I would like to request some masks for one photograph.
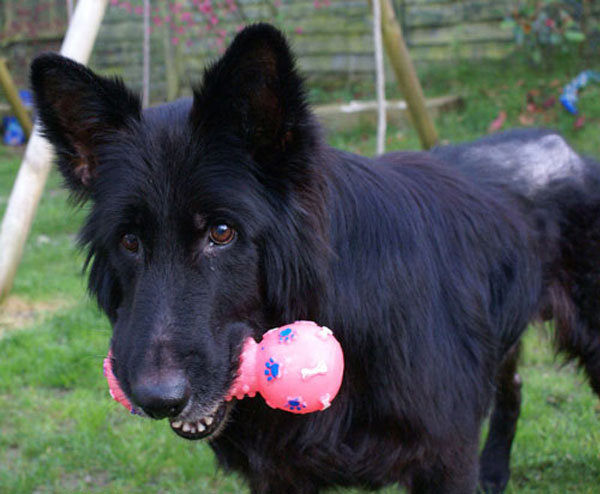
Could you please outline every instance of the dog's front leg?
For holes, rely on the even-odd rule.
[[[410,494],[473,494],[477,493],[478,479],[478,435],[476,431],[468,437],[456,438],[456,442],[462,439],[462,444],[455,443],[450,447],[440,451],[438,461],[430,467],[415,473],[409,490]]]

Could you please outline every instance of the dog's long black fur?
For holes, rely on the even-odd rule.
[[[405,484],[412,493],[474,493],[479,482],[489,492],[502,492],[509,477],[509,455],[520,406],[520,383],[516,371],[519,338],[531,320],[556,318],[559,347],[581,361],[596,392],[600,393],[600,347],[598,287],[600,264],[600,171],[596,163],[578,157],[559,136],[549,131],[519,131],[464,145],[438,148],[428,153],[392,153],[372,160],[327,147],[310,110],[286,40],[276,29],[264,24],[247,27],[206,74],[194,98],[141,111],[140,101],[117,80],[107,79],[57,55],[44,55],[34,60],[31,79],[41,123],[58,154],[58,164],[76,198],[92,203],[80,240],[89,252],[89,287],[113,325],[113,367],[121,385],[137,409],[154,418],[168,417],[174,431],[191,440],[207,436],[221,466],[243,473],[254,493],[314,493],[335,485],[375,488],[391,483]],[[341,392],[326,411],[301,416],[272,410],[259,398],[223,403],[235,376],[242,342],[249,334],[258,338],[266,329],[301,318],[332,327],[345,353],[346,369]],[[490,431],[479,465],[479,428],[493,404]]]

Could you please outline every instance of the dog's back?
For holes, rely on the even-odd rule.
[[[596,393],[600,395],[600,297],[600,226],[600,164],[593,159],[581,156],[557,132],[546,129],[518,129],[494,135],[469,143],[434,148],[431,152],[483,186],[502,190],[514,195],[529,209],[532,220],[532,228],[536,229],[545,263],[544,300],[541,306],[540,319],[555,319],[557,349],[576,359],[585,370]]]

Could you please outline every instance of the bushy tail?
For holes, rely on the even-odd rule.
[[[548,256],[546,279],[546,299],[542,316],[546,319],[554,318],[557,348],[570,358],[576,359],[585,371],[596,394],[600,397],[600,164],[590,159],[586,159],[583,179],[564,179],[551,183],[536,199],[536,205],[545,222],[544,247]]]

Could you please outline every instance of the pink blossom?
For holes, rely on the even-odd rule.
[[[187,47],[191,47],[193,45],[193,41],[192,39],[188,39],[187,41],[186,39],[186,45]]]
[[[216,26],[219,22],[219,20],[217,16],[213,15],[210,18],[210,23],[214,26]]]
[[[153,22],[156,26],[160,26],[162,23],[162,19],[158,16],[154,16],[152,20]]]
[[[120,0],[112,0],[110,1],[111,5],[118,5],[119,1]]]
[[[304,29],[302,27],[298,26],[294,29],[294,30],[296,34],[302,34],[304,33]]]
[[[176,32],[179,34],[184,34],[185,32],[185,27],[183,26],[177,26],[176,28]]]
[[[171,38],[171,44],[174,45],[178,45],[179,43],[179,38],[176,36],[175,36]]]
[[[135,14],[139,15],[143,14],[144,9],[143,8],[142,6],[136,6],[134,10]]]
[[[183,23],[184,22],[192,20],[192,13],[190,12],[183,12],[180,17],[180,19]]]

